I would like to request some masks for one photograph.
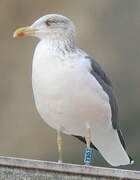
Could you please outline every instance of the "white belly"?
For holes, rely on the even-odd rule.
[[[94,77],[85,69],[81,70],[82,66],[77,64],[74,62],[67,62],[63,61],[58,58],[54,57],[48,57],[50,61],[43,60],[39,62],[35,59],[33,64],[33,68],[32,81],[34,95],[36,106],[40,115],[47,124],[56,129],[61,128],[63,132],[69,134],[85,136],[86,124],[96,130],[98,125],[99,127],[106,128],[107,126],[111,126],[111,111],[107,94],[105,93],[100,85]]]

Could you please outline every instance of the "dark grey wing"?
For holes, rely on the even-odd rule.
[[[119,129],[118,118],[118,106],[115,94],[114,93],[111,81],[110,80],[107,76],[102,68],[95,60],[88,56],[84,57],[88,59],[89,59],[91,64],[91,73],[101,85],[106,93],[108,94],[109,98],[109,102],[111,107],[112,117],[112,125],[114,129]]]

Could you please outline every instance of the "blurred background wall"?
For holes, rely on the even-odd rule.
[[[0,155],[5,156],[12,156],[44,160],[57,161],[56,131],[52,129],[41,119],[36,111],[32,94],[31,79],[31,74],[32,58],[35,46],[38,41],[34,38],[23,38],[13,39],[12,35],[15,29],[20,27],[29,25],[41,16],[50,13],[58,13],[67,16],[72,19],[77,28],[77,45],[88,53],[98,61],[103,67],[113,82],[119,104],[119,115],[120,125],[127,143],[129,153],[135,160],[135,164],[131,166],[127,166],[123,168],[140,170],[140,83],[140,0],[68,0],[41,0],[37,1],[33,0],[1,0],[0,3]],[[79,164],[83,163],[85,145],[72,137],[64,135],[64,158],[65,162]],[[103,159],[99,153],[95,153],[93,163],[93,165],[102,166],[109,166]]]

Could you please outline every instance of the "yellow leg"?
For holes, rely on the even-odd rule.
[[[62,143],[63,145],[62,138],[62,132],[59,130],[61,129],[57,130],[57,138],[58,152],[58,162],[61,163],[62,163]]]
[[[91,136],[90,132],[90,128],[87,128],[86,140],[87,148],[90,148]]]

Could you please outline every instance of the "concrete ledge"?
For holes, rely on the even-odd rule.
[[[0,180],[56,180],[92,180],[90,179],[95,180],[93,179],[100,180],[127,180],[125,179],[134,180],[140,180],[140,171],[123,170],[121,169],[108,168],[89,166],[77,165],[64,163],[60,164],[53,162],[35,160],[23,159],[22,158],[4,157],[0,156]]]

